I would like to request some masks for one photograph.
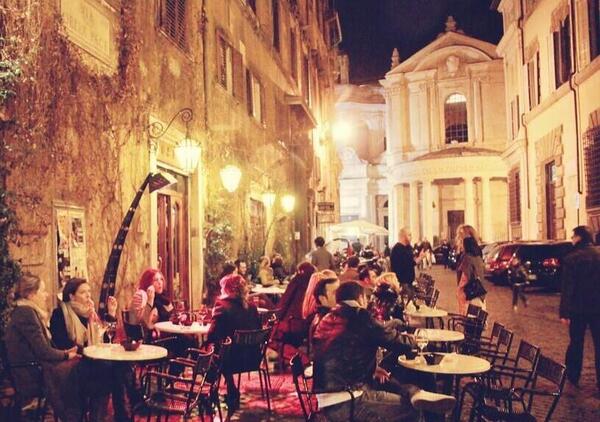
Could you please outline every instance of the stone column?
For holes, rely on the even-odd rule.
[[[482,216],[481,221],[482,239],[488,242],[492,241],[492,223],[491,202],[490,179],[489,177],[482,177]]]
[[[467,177],[464,179],[465,191],[465,224],[474,226],[476,225],[475,218],[475,210],[474,187],[473,177]]]
[[[389,227],[389,244],[391,248],[398,240],[398,235],[399,231],[405,224],[404,214],[403,216],[405,198],[404,191],[404,185],[400,184],[396,184],[390,191],[388,205]]]
[[[433,243],[433,212],[432,203],[433,199],[432,194],[432,179],[426,179],[422,181],[423,185],[423,200],[422,202],[423,206],[423,210],[422,214],[423,218],[423,236],[429,241]]]
[[[419,235],[419,217],[418,194],[418,181],[411,181],[409,185],[409,207],[410,229],[414,240],[416,240]]]

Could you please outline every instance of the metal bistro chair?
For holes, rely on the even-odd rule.
[[[236,330],[233,335],[231,349],[229,356],[226,360],[223,369],[224,373],[233,375],[238,374],[237,387],[239,391],[241,380],[241,374],[245,373],[258,372],[262,398],[266,398],[268,411],[271,412],[270,393],[270,379],[266,355],[267,344],[271,335],[272,328],[268,327],[263,329],[253,330]]]
[[[472,396],[474,401],[473,410],[479,403],[484,402],[486,395],[493,395],[498,400],[501,394],[497,391],[509,391],[517,387],[517,383],[522,388],[529,388],[534,376],[540,353],[540,348],[524,340],[521,340],[515,358],[506,357],[505,364],[494,364],[491,370],[486,374],[465,385],[460,400],[459,410],[462,408],[466,394]]]
[[[9,363],[4,342],[0,342],[0,400],[10,403],[8,406],[0,405],[0,420],[20,420],[23,416],[23,406],[27,403],[24,403],[15,384],[12,371],[27,370],[35,371],[37,377],[38,395],[34,397],[37,407],[35,414],[34,420],[43,422],[48,411],[48,401],[44,393],[43,371],[39,362],[33,361],[13,364]],[[4,419],[4,412],[6,412],[6,419]]]
[[[531,388],[523,387],[512,388],[508,390],[501,391],[501,400],[490,400],[491,403],[479,402],[473,409],[473,416],[486,421],[531,422],[536,422],[537,420],[531,412],[535,396],[544,396],[552,398],[550,406],[544,406],[548,409],[544,421],[549,422],[562,394],[566,378],[566,369],[565,365],[559,363],[545,356],[541,355],[536,365],[535,376],[532,383]],[[537,384],[540,379],[546,380],[544,384],[552,386],[552,389],[538,388]],[[519,404],[518,409],[515,409],[515,404]]]
[[[301,355],[297,353],[290,361],[294,385],[300,404],[303,414],[305,422],[313,422],[317,420],[320,415],[317,400],[317,395],[320,392],[314,389],[313,390],[311,377],[307,375],[307,368],[303,363]],[[354,422],[354,412],[355,398],[352,391],[349,389],[345,391],[350,395],[350,410],[349,421]]]
[[[181,376],[177,376],[164,372],[151,370],[145,373],[142,378],[142,383],[144,394],[144,406],[148,412],[148,422],[152,413],[156,413],[156,420],[159,421],[163,415],[167,417],[171,414],[181,415],[185,419],[189,418],[193,410],[200,405],[207,373],[211,363],[214,358],[213,354],[214,350],[212,348],[204,351],[195,349],[189,349],[188,358],[179,358],[170,360],[170,364],[175,363],[189,369]],[[196,355],[195,359],[190,358],[192,354]],[[187,371],[190,376],[184,376]]]
[[[502,327],[498,336],[495,344],[489,345],[483,342],[479,348],[478,355],[491,361],[492,364],[501,363],[499,364],[505,365],[510,353],[514,336],[512,331]]]

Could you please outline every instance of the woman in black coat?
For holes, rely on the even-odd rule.
[[[64,350],[53,346],[48,328],[48,315],[45,309],[48,294],[45,289],[45,284],[37,277],[31,274],[23,274],[16,287],[16,302],[7,327],[5,338],[8,359],[11,366],[31,362],[38,362],[42,368],[43,386],[39,370],[33,367],[11,370],[17,391],[24,405],[38,396],[43,387],[56,415],[64,422],[79,421],[82,416],[83,405],[79,391],[79,376],[78,369],[80,362],[77,358],[77,347]]]

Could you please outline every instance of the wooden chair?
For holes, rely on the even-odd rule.
[[[303,414],[305,422],[313,422],[320,414],[317,401],[317,396],[320,392],[313,388],[311,377],[307,375],[307,369],[302,360],[302,356],[299,354],[295,354],[290,361],[290,364],[295,388]],[[354,421],[354,412],[355,398],[353,393],[350,389],[346,390],[349,395],[350,401],[350,408],[349,421]]]

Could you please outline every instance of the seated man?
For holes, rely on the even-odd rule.
[[[314,388],[319,391],[339,392],[351,388],[355,394],[354,419],[367,421],[399,421],[416,419],[415,409],[444,414],[453,408],[456,400],[450,396],[426,392],[415,386],[403,384],[390,379],[390,374],[377,366],[377,351],[380,346],[397,353],[405,353],[412,348],[392,325],[384,326],[375,320],[366,309],[367,303],[363,288],[356,282],[347,282],[341,284],[336,293],[337,306],[324,316],[316,328],[313,338],[314,374]],[[332,421],[348,421],[350,409],[350,398],[348,394],[319,394],[318,398],[320,407],[327,418]],[[410,403],[405,396],[409,397]]]
[[[309,350],[312,350],[312,339],[315,331],[318,325],[323,318],[332,308],[336,306],[336,292],[340,284],[339,280],[336,278],[322,278],[316,285],[313,292],[314,297],[317,303],[316,313],[310,317],[311,323],[308,336],[309,342]]]
[[[350,256],[347,260],[345,265],[344,270],[339,277],[340,282],[343,283],[349,281],[358,281],[359,278],[358,267],[360,263],[360,260],[358,256]]]

